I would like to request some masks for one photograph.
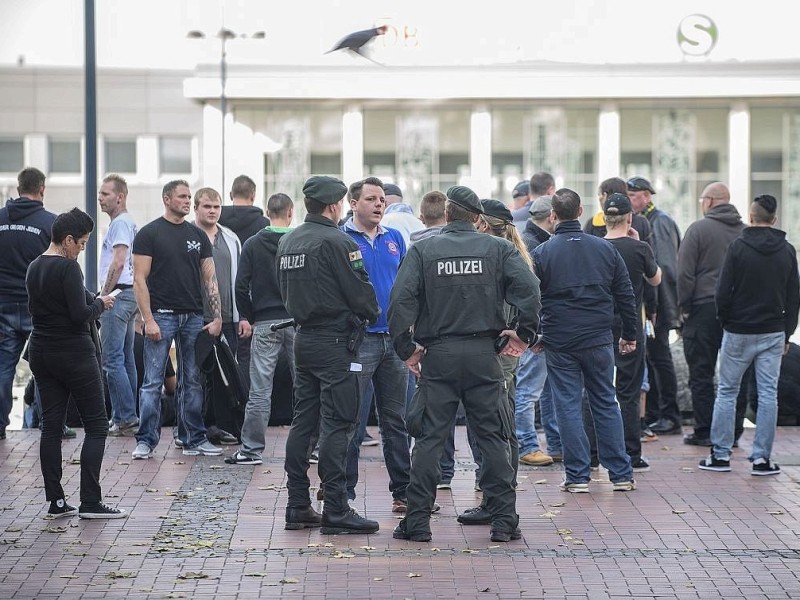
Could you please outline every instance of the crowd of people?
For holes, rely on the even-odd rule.
[[[457,517],[463,525],[491,525],[490,539],[502,543],[521,537],[515,492],[518,464],[541,466],[564,462],[564,492],[589,493],[592,469],[605,466],[615,492],[636,490],[635,473],[651,469],[641,443],[683,431],[669,337],[679,330],[688,366],[695,426],[683,443],[711,448],[699,469],[729,472],[737,435],[735,408],[744,373],[753,366],[758,399],[758,420],[750,461],[752,475],[775,475],[781,469],[772,459],[781,359],[797,326],[800,297],[796,252],[776,225],[777,199],[758,195],[750,205],[746,227],[721,181],[706,186],[699,201],[704,215],[682,235],[673,219],[654,204],[655,188],[643,177],[605,179],[598,188],[599,211],[582,221],[587,202],[569,188],[557,189],[553,176],[542,171],[514,187],[511,207],[459,185],[424,194],[417,217],[398,186],[370,176],[349,185],[330,176],[312,176],[303,184],[304,222],[293,229],[294,201],[282,192],[268,197],[266,217],[255,204],[256,184],[245,174],[234,179],[227,206],[214,188],[192,191],[186,180],[169,181],[162,190],[163,216],[139,228],[127,211],[128,187],[123,177],[110,173],[101,184],[97,203],[111,221],[100,252],[100,290],[86,291],[77,260],[96,224],[78,208],[57,216],[44,209],[45,175],[30,167],[19,173],[19,196],[0,211],[0,439],[6,438],[14,370],[26,344],[41,417],[41,464],[50,517],[121,518],[127,512],[103,504],[99,476],[106,436],[136,436],[132,459],[148,460],[160,442],[163,419],[162,393],[173,344],[178,365],[172,442],[188,456],[221,456],[224,444],[239,446],[224,461],[233,467],[262,464],[277,361],[286,355],[293,379],[293,419],[286,445],[286,529],[320,528],[323,534],[376,533],[380,525],[350,507],[358,488],[358,462],[372,405],[376,407],[393,511],[403,516],[392,535],[400,540],[431,541],[437,490],[449,489],[454,471],[454,429],[462,406],[482,502]],[[61,441],[68,402],[74,402],[84,426],[79,509],[70,505],[61,486]],[[309,467],[318,462],[322,514],[311,505]],[[134,351],[138,318],[143,338],[140,374]],[[536,412],[545,436],[539,440]]]

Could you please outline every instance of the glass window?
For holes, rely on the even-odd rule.
[[[596,172],[598,113],[597,109],[577,109],[554,107],[536,107],[523,109],[499,108],[492,111],[492,193],[495,198],[506,201],[510,199],[513,188],[520,181],[529,179],[532,174],[539,171],[550,172],[555,178],[557,187],[565,186],[575,190],[583,197],[593,198],[597,187]]]
[[[423,195],[432,190],[445,190],[470,175],[469,159],[470,143],[470,110],[454,109],[425,109],[390,110],[374,109],[364,109],[364,173],[376,176],[400,186],[404,193],[404,200],[416,209]]]
[[[77,174],[81,173],[81,145],[79,140],[56,140],[50,139],[48,145],[50,173]]]
[[[296,206],[296,221],[301,222],[306,212],[302,204],[302,186],[310,174],[323,174],[342,178],[342,110],[315,110],[310,107],[297,107],[292,109],[272,110],[253,116],[255,129],[265,137],[265,199],[277,192],[285,193],[295,200],[301,200]]]
[[[185,137],[161,137],[159,140],[159,148],[160,170],[160,174],[190,174],[192,170],[191,157],[191,138]]]
[[[659,109],[624,109],[620,110],[621,128],[621,178],[639,175],[649,179],[657,191],[653,202],[672,216],[682,231],[701,216],[698,198],[704,187],[714,181],[725,180],[728,170],[728,108]]]
[[[105,140],[104,145],[105,169],[107,172],[131,174],[136,173],[137,168],[136,149],[136,144],[135,140]]]
[[[22,169],[24,165],[24,147],[22,139],[0,139],[0,172],[12,173],[16,173]]]
[[[778,221],[776,226],[786,232],[788,241],[797,247],[800,242],[800,107],[778,107],[774,108],[752,108],[751,113],[751,197],[769,193],[778,199]]]

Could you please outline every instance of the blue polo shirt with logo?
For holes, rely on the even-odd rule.
[[[353,238],[358,245],[362,255],[365,269],[369,275],[370,281],[373,285],[381,312],[375,324],[368,327],[367,331],[374,333],[389,333],[387,315],[390,293],[396,277],[399,266],[406,254],[406,246],[403,236],[398,230],[378,225],[378,231],[373,239],[358,230],[350,219],[341,229]]]

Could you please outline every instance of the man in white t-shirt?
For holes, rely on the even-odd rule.
[[[389,227],[398,230],[403,237],[407,248],[410,244],[410,235],[425,228],[425,225],[415,216],[411,205],[404,202],[401,189],[395,184],[384,184],[385,204],[385,212],[380,224],[385,227]]]
[[[131,249],[138,228],[126,208],[128,189],[124,178],[116,174],[110,174],[104,178],[98,194],[98,200],[101,210],[111,218],[111,223],[102,244],[100,262],[101,295],[106,295],[115,290],[119,290],[113,308],[106,311],[100,317],[100,334],[102,349],[102,365],[109,391],[112,413],[109,435],[134,435],[139,423],[136,412],[137,378],[134,354],[134,326],[137,309],[133,288],[133,267]]]

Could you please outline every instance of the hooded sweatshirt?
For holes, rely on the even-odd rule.
[[[263,212],[260,208],[253,206],[226,205],[222,207],[219,220],[219,224],[224,226],[236,233],[242,245],[251,237],[270,224],[269,219],[264,216]]]
[[[245,318],[252,324],[260,321],[273,320],[286,320],[290,318],[282,299],[277,277],[276,262],[277,249],[281,238],[292,229],[289,228],[269,226],[261,230],[244,244],[235,283],[236,302],[241,318]]]
[[[22,197],[14,200],[8,200],[5,207],[0,210],[0,280],[0,304],[9,303],[26,303],[28,299],[25,283],[26,274],[29,264],[49,247],[51,239],[51,228],[56,215],[44,209],[43,202]]]
[[[683,314],[691,314],[694,307],[714,302],[717,282],[727,249],[733,240],[737,238],[745,227],[737,210],[732,204],[727,203],[713,207],[703,218],[690,225],[679,248],[678,261],[678,277],[677,281],[679,305]]]
[[[717,316],[724,329],[733,333],[752,334],[785,332],[786,343],[797,327],[800,306],[800,284],[798,280],[798,264],[794,247],[785,240],[785,232],[769,227],[746,227],[737,239],[732,242],[727,252],[716,290]]]

